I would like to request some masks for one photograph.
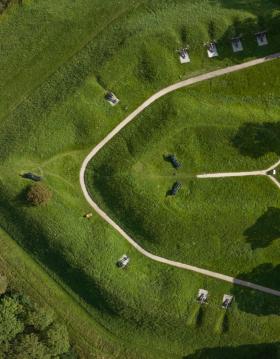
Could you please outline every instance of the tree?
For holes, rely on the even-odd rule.
[[[60,358],[75,359],[75,353],[71,350],[68,333],[66,327],[62,324],[56,322],[55,314],[51,309],[38,307],[40,306],[31,302],[29,298],[20,293],[7,293],[0,300],[0,359],[43,359]]]
[[[50,309],[41,307],[35,305],[33,309],[27,313],[26,324],[29,325],[33,326],[36,330],[41,331],[45,330],[48,327],[53,323],[55,318],[54,311]]]
[[[27,202],[35,206],[43,205],[48,203],[52,197],[52,192],[47,186],[42,184],[37,183],[33,185],[32,185],[27,188],[26,194],[26,198]]]
[[[46,334],[46,344],[48,348],[51,355],[53,356],[57,356],[68,352],[70,348],[69,337],[67,329],[63,324],[57,323],[55,323],[51,325]]]
[[[17,318],[23,311],[22,307],[17,300],[9,297],[4,297],[0,303],[0,344],[7,342],[15,338],[17,334],[23,332],[24,328],[24,324]]]
[[[51,358],[50,353],[49,355],[48,350],[44,344],[40,342],[38,336],[33,333],[31,334],[27,334],[23,335],[17,340],[10,353],[9,354],[9,358],[18,359],[47,359]]]

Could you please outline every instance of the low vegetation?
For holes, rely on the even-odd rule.
[[[26,189],[26,202],[34,206],[46,205],[51,199],[53,195],[51,191],[46,185],[37,183],[30,186]]]
[[[40,293],[65,318],[83,357],[175,358],[181,358],[208,347],[256,345],[279,341],[280,324],[276,304],[264,311],[267,296],[260,294],[257,298],[262,305],[256,306],[256,292],[235,290],[236,300],[226,320],[220,306],[222,294],[234,291],[230,285],[152,262],[137,253],[109,226],[94,213],[89,221],[82,216],[91,211],[81,193],[78,178],[79,168],[88,151],[138,105],[158,89],[184,78],[279,51],[279,12],[274,0],[255,0],[254,4],[238,0],[201,1],[143,0],[108,2],[101,0],[25,1],[22,6],[10,6],[0,18],[0,109],[0,224],[7,236],[1,243],[3,262],[19,276],[18,282],[32,283],[32,296]],[[109,154],[100,171],[99,178],[114,175],[111,185],[99,183],[97,173],[89,174],[89,186],[94,181],[93,194],[104,207],[147,247],[223,271],[233,271],[233,260],[222,262],[210,245],[238,259],[237,268],[242,276],[255,279],[262,272],[262,282],[269,279],[268,271],[278,272],[278,239],[271,241],[275,249],[270,246],[252,253],[250,240],[246,245],[239,229],[252,226],[265,213],[267,203],[277,209],[278,199],[272,185],[267,187],[261,182],[219,184],[213,194],[211,183],[200,185],[191,177],[198,170],[217,170],[233,168],[264,165],[277,155],[268,153],[256,159],[241,155],[241,147],[228,144],[238,132],[235,122],[241,126],[245,122],[276,122],[277,114],[271,113],[275,103],[277,109],[275,64],[264,68],[261,83],[246,84],[250,77],[239,77],[234,83],[234,94],[247,87],[252,90],[250,101],[262,89],[262,96],[255,99],[260,105],[245,106],[239,97],[239,105],[233,106],[226,79],[199,87],[200,95],[194,87],[187,97],[182,91],[152,108],[125,133],[116,138],[116,154],[110,146],[103,149]],[[173,213],[182,213],[177,218],[183,239],[192,234],[191,219],[185,224],[185,206],[190,205],[194,221],[200,229],[207,220],[199,221],[202,201],[208,205],[206,213],[219,219],[219,234],[215,236],[215,225],[209,226],[203,241],[183,240],[179,243],[178,233],[173,237],[174,220],[168,225]],[[19,174],[31,171],[42,175],[45,184],[54,195],[46,206],[26,206],[21,197],[27,183]],[[184,161],[182,169],[182,192],[172,201],[163,197],[173,181],[173,171],[161,157],[167,151],[176,152]],[[231,247],[226,247],[230,240],[222,214],[232,219],[238,203],[242,209],[243,216],[233,229]],[[229,39],[235,30],[244,34],[244,53],[233,54]],[[211,303],[202,311],[194,300],[199,287],[206,287],[211,294]],[[215,35],[218,44],[219,58],[208,60],[203,44]],[[268,29],[269,46],[257,48],[254,33],[264,27]],[[177,49],[190,44],[191,63],[185,66],[179,63]],[[132,259],[127,272],[116,269],[116,260],[126,252]],[[103,98],[107,90],[112,90],[121,100],[119,105],[113,108]],[[234,192],[239,194],[230,206],[218,196],[220,190],[230,198]],[[143,150],[145,135],[150,143],[161,143],[162,147]],[[115,175],[117,168],[123,168],[119,178],[127,192],[121,191]],[[154,214],[144,221],[135,221],[143,211]],[[139,161],[131,171],[132,178],[126,177],[133,157]],[[180,133],[187,118],[192,128],[176,135],[176,127]],[[129,224],[118,214],[127,212],[130,205]],[[255,210],[252,203],[258,190],[261,194]],[[13,239],[27,252],[14,250]],[[115,209],[123,205],[123,200],[131,194],[125,209]],[[151,229],[161,233],[151,241]],[[220,108],[218,121],[211,115]],[[163,232],[161,225],[166,225],[168,237]],[[223,98],[234,113],[227,111]],[[76,317],[75,323],[71,322],[71,314]],[[266,259],[271,265],[262,267]],[[31,265],[33,277],[27,273]],[[24,276],[20,277],[18,262]],[[221,157],[219,161],[214,160],[218,153]],[[220,127],[226,120],[228,126]]]
[[[279,62],[274,62],[205,83],[168,95],[149,108],[110,142],[93,160],[87,174],[87,184],[98,203],[147,250],[162,256],[238,277],[242,271],[251,271],[255,266],[272,261],[278,263],[276,254],[280,248],[278,226],[277,209],[280,205],[280,191],[272,182],[265,178],[257,177],[217,179],[197,179],[196,174],[220,172],[249,171],[268,168],[278,160],[277,125],[279,121]],[[165,160],[165,156],[170,153],[175,154],[182,165],[178,170],[174,169],[171,163]],[[178,179],[182,184],[182,188],[175,197],[166,196],[172,186]],[[261,277],[254,280],[260,284],[269,285],[277,289],[279,283],[266,283]],[[256,252],[256,248],[263,248],[266,242],[265,250]]]

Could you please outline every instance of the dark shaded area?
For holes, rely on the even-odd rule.
[[[201,305],[197,314],[196,321],[196,325],[197,327],[201,327],[203,323],[204,319],[204,310],[202,306]]]
[[[222,326],[222,332],[224,333],[228,332],[229,328],[229,321],[228,314],[226,313],[223,319]]]
[[[226,0],[214,0],[213,2],[217,3],[217,2],[221,4],[222,7],[232,9],[242,10],[247,11],[255,15],[261,15],[259,14],[269,13],[273,9],[271,8],[279,9],[280,3],[279,5],[279,0],[236,0],[232,1]],[[271,7],[269,7],[269,3],[271,3]]]
[[[238,285],[235,285],[231,292],[235,297],[235,301],[240,311],[251,313],[258,315],[269,315],[271,314],[280,315],[280,301],[278,297],[272,295],[242,287]],[[251,272],[243,273],[238,274],[237,278],[241,279],[261,285],[267,287],[277,290],[280,290],[280,265],[274,266],[270,263],[265,263],[254,268]]]
[[[233,23],[227,30],[224,36],[225,41],[230,39],[233,37],[241,35],[245,38],[250,36],[251,37],[255,32],[263,30],[263,28],[259,28],[258,24],[257,19],[252,18],[248,18],[244,20],[241,21],[239,17],[235,17],[233,21]]]
[[[278,341],[277,343],[267,344],[245,345],[240,346],[236,347],[226,347],[206,348],[198,351],[190,355],[183,358],[184,359],[221,359],[219,358],[226,359],[280,359],[280,344]]]
[[[211,20],[208,25],[208,32],[209,38],[211,41],[215,40],[215,39],[217,35],[217,30],[216,25],[213,20]]]
[[[26,200],[27,194],[31,186],[32,185],[29,185],[27,186],[21,190],[21,191],[17,196],[15,199],[17,204],[18,208],[23,207],[32,207],[32,205]]]
[[[180,30],[180,35],[181,41],[184,47],[185,46],[187,45],[187,37],[188,39],[187,35],[188,35],[186,26],[184,25],[183,25]]]
[[[245,230],[244,234],[246,237],[246,241],[251,244],[251,248],[254,249],[260,248],[264,248],[268,246],[275,240],[280,238],[280,209],[273,207],[269,207],[265,213],[260,217],[258,219],[254,225]]]
[[[4,230],[13,237],[18,238],[19,243],[31,254],[48,268],[61,278],[62,282],[71,288],[74,292],[78,293],[85,302],[93,306],[98,310],[111,316],[116,315],[121,305],[116,298],[112,298],[111,294],[105,292],[103,288],[91,277],[84,271],[80,268],[72,266],[61,252],[61,249],[56,247],[55,245],[51,246],[49,240],[48,235],[39,223],[35,219],[25,215],[20,209],[23,205],[20,201],[18,209],[15,203],[11,203],[1,192],[1,200],[0,215],[4,218],[6,223],[13,223],[10,229],[9,224],[3,226]]]
[[[216,39],[218,43],[219,58],[227,58],[233,60],[234,57],[239,62],[246,59],[250,56],[264,56],[268,53],[279,52],[280,16],[273,16],[271,11],[267,12],[263,12],[258,16],[254,16],[242,19],[237,16],[232,19],[232,24],[223,33],[223,35]],[[264,46],[258,46],[255,34],[264,30],[268,31],[267,35],[268,39],[268,45]],[[244,49],[244,50],[240,52],[234,53],[231,44],[231,39],[240,36]]]
[[[252,158],[257,158],[262,156],[268,153],[275,153],[280,156],[280,122],[274,123],[269,122],[265,122],[260,124],[256,123],[246,123],[241,126],[236,134],[232,139],[233,146],[237,148],[242,155],[251,157]]]
[[[8,7],[11,2],[11,0],[0,0],[0,14],[2,14],[7,7]]]

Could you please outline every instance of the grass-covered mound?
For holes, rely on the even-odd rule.
[[[87,173],[87,182],[94,196],[125,229],[147,249],[159,255],[236,276],[240,271],[249,271],[257,265],[268,262],[278,264],[280,244],[277,240],[279,233],[274,234],[278,221],[277,215],[269,215],[272,209],[280,206],[280,191],[269,179],[256,177],[217,179],[197,179],[196,174],[216,172],[248,171],[268,168],[279,159],[279,148],[277,130],[279,123],[279,62],[264,65],[202,84],[168,95],[149,108],[117,136],[97,155]],[[175,153],[182,164],[181,168],[176,171],[164,157],[170,153]],[[174,197],[167,196],[168,191],[177,179],[182,183],[183,189]]]
[[[3,239],[8,247],[12,237],[67,290],[73,298],[85,308],[94,328],[106,341],[104,345],[94,337],[94,331],[87,330],[82,336],[82,319],[79,323],[77,338],[86,338],[88,347],[92,344],[116,357],[124,352],[129,358],[152,357],[180,357],[205,347],[222,345],[238,345],[278,340],[277,306],[271,304],[270,317],[260,306],[257,318],[246,301],[240,309],[237,304],[225,320],[219,306],[222,294],[231,290],[229,285],[153,263],[134,252],[124,240],[95,214],[89,222],[82,215],[90,211],[81,193],[78,178],[80,165],[87,152],[98,142],[127,114],[156,90],[180,79],[279,50],[278,29],[275,25],[280,17],[273,1],[254,1],[254,6],[249,7],[242,1],[186,1],[162,0],[105,2],[100,0],[68,1],[47,1],[25,1],[22,7],[13,6],[0,18],[0,87],[1,91],[0,106],[0,225],[9,235]],[[18,175],[30,171],[40,175],[53,193],[52,200],[45,206],[27,206],[20,197],[28,182]],[[233,55],[228,38],[237,25],[243,29],[245,50],[243,54]],[[207,287],[212,294],[212,304],[202,313],[193,300],[199,287]],[[260,20],[265,21],[269,31],[269,47],[257,48],[253,32],[261,27]],[[218,42],[220,57],[212,61],[207,58],[203,42],[214,34]],[[184,66],[179,64],[177,49],[186,43],[191,45],[191,64]],[[114,263],[125,252],[133,258],[128,271],[118,271]],[[112,109],[103,99],[107,89],[113,90],[122,102]],[[72,309],[67,301],[57,300],[55,307],[69,319]],[[23,264],[19,269],[12,250],[7,249],[3,254],[12,263],[28,278],[28,272]],[[162,174],[161,169],[147,159],[154,173]],[[256,272],[242,268],[250,278]],[[268,337],[270,325],[277,329]],[[260,295],[264,303],[267,297]],[[249,299],[254,304],[254,295]]]

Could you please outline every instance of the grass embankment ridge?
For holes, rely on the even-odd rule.
[[[7,113],[1,122],[0,140],[1,146],[0,225],[24,248],[46,268],[53,277],[57,278],[87,303],[87,308],[93,318],[122,341],[130,342],[136,347],[165,351],[167,357],[182,356],[204,347],[226,345],[260,342],[267,337],[268,328],[273,324],[277,329],[276,308],[269,307],[272,319],[266,316],[263,305],[258,306],[257,321],[246,304],[246,295],[229,317],[229,330],[220,332],[214,337],[207,336],[220,313],[220,296],[232,289],[222,284],[153,264],[138,255],[113,231],[95,215],[88,223],[81,217],[89,210],[80,191],[78,180],[79,167],[87,151],[97,143],[131,111],[158,89],[199,72],[203,72],[274,52],[278,46],[276,33],[269,33],[269,48],[257,48],[254,36],[246,29],[246,51],[240,55],[232,55],[228,38],[234,16],[239,16],[243,25],[249,16],[254,24],[260,11],[257,6],[251,10],[238,2],[221,1],[219,6],[205,2],[148,1],[137,9],[114,21],[106,31],[101,33],[69,61],[69,56],[101,26],[127,7],[127,0],[109,6],[100,1],[74,2],[39,1],[27,3],[22,9],[10,8],[0,22],[1,41],[0,76],[4,95],[0,98],[2,113]],[[17,174],[30,170],[40,173],[54,192],[53,201],[45,208],[27,208],[17,198],[27,184]],[[207,59],[203,42],[209,40],[209,16],[217,26],[220,58],[213,61]],[[215,305],[198,317],[194,301],[198,287],[208,287]],[[181,30],[184,25],[188,31],[192,63],[185,67],[179,64],[176,50],[184,44]],[[127,251],[133,258],[133,264],[127,272],[116,271],[115,263],[117,258]],[[119,107],[111,108],[104,100],[104,91],[111,88],[121,100]],[[266,2],[264,15],[269,21],[273,14],[277,18],[272,2]],[[250,322],[254,324],[259,337],[250,331]],[[278,340],[275,333],[268,340]],[[265,297],[258,297],[261,304]],[[240,330],[240,322],[245,323]]]

